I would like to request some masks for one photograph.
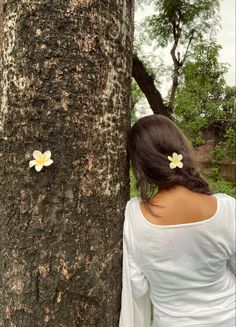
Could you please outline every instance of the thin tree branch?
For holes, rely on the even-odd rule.
[[[186,48],[186,50],[182,60],[181,59],[180,63],[182,67],[186,59],[188,51],[194,36],[194,30],[193,30],[190,37],[188,44]]]
[[[186,59],[189,48],[193,39],[194,33],[194,29],[192,32],[184,55],[181,61],[179,51],[176,58],[176,51],[179,41],[181,34],[181,28],[178,28],[179,24],[178,27],[174,21],[171,23],[176,26],[177,26],[178,32],[174,34],[174,42],[173,46],[171,50],[171,54],[174,65],[173,76],[171,91],[170,97],[169,99],[168,108],[170,112],[173,112],[175,95],[179,84],[179,80],[180,70],[184,63]]]
[[[171,112],[173,112],[174,102],[175,96],[179,81],[179,71],[181,67],[181,65],[180,58],[177,58],[176,55],[176,51],[179,41],[181,34],[181,29],[179,25],[178,23],[177,25],[176,19],[173,19],[172,21],[173,33],[174,39],[174,43],[170,52],[171,54],[174,65],[173,75],[172,79],[172,83],[171,92],[168,105],[168,110]]]

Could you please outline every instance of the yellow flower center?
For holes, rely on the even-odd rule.
[[[46,161],[45,157],[43,155],[39,157],[36,159],[36,161],[39,165],[43,165]]]
[[[181,161],[177,158],[173,158],[172,162],[175,164],[179,163]]]

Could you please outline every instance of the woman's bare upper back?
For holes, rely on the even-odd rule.
[[[143,215],[148,221],[154,224],[161,225],[171,225],[189,223],[206,220],[212,217],[215,213],[217,209],[217,198],[213,195],[209,195],[193,192],[182,186],[178,186],[173,189],[159,192],[153,197],[151,199],[149,203],[155,205],[151,205],[151,210],[160,217],[158,218],[156,217],[148,210],[143,202],[140,203],[140,208]]]

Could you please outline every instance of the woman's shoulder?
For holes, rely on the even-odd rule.
[[[136,196],[135,196],[131,198],[127,201],[126,205],[126,209],[127,208],[131,206],[134,206],[138,201],[140,197]]]
[[[215,193],[214,196],[218,198],[219,199],[220,199],[226,203],[231,203],[235,205],[236,201],[236,199],[232,196],[229,195],[225,193]]]
[[[217,194],[213,194],[217,197],[219,204],[220,209],[221,207],[220,213],[229,218],[229,222],[233,222],[235,225],[236,207],[236,199],[233,197],[227,194],[223,193],[215,193]]]
[[[136,207],[136,203],[134,203],[138,200],[138,196],[130,198],[126,203],[125,210],[125,216],[123,228],[123,233],[126,241],[128,245],[130,245],[130,241],[132,228],[132,219],[131,219],[133,215],[135,207]]]
[[[225,193],[214,193],[214,195],[219,197],[226,198],[230,199],[235,201],[235,198],[234,197],[229,195]]]

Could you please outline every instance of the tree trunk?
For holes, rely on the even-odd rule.
[[[3,4],[3,0],[0,0],[0,54],[1,56],[2,42],[2,32],[3,28],[2,21],[2,14]]]
[[[3,26],[2,16],[3,4],[3,0],[0,0],[0,82],[2,79],[2,42]],[[1,87],[0,89],[0,104],[1,102]],[[1,139],[0,137],[0,141],[1,143]]]
[[[70,0],[7,0],[4,11],[3,64],[2,96],[0,116],[1,123],[0,172],[0,234],[1,238],[0,269],[2,284],[0,291],[0,327],[118,327],[121,287],[122,231],[125,204],[129,198],[129,185],[128,162],[126,152],[126,132],[130,124],[130,102],[133,25],[133,2],[129,0],[78,1]],[[53,164],[38,171],[28,166],[34,150],[51,151]]]
[[[173,113],[174,109],[174,103],[176,95],[177,90],[179,83],[180,68],[182,68],[176,63],[174,63],[174,65],[172,77],[172,84],[170,94],[169,100],[168,107],[169,112]]]

